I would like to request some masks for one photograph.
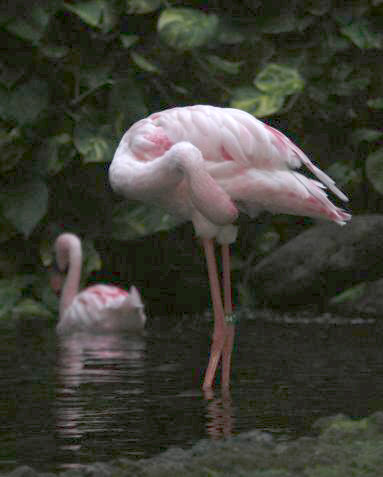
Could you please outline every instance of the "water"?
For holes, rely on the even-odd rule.
[[[164,318],[154,320],[144,336],[76,336],[64,341],[57,340],[54,330],[28,324],[17,331],[1,330],[0,335],[0,369],[1,383],[0,406],[0,471],[6,471],[24,463],[42,471],[57,471],[96,461],[106,461],[119,457],[139,458],[152,456],[173,445],[188,447],[202,438],[219,438],[255,428],[293,437],[309,433],[313,422],[319,417],[341,412],[359,418],[383,408],[383,373],[382,332],[372,323],[347,323],[336,320],[323,323],[289,322],[276,316],[276,322],[266,321],[259,316],[257,320],[243,318],[238,328],[234,357],[231,395],[222,396],[218,385],[213,396],[204,396],[199,387],[207,361],[211,323],[203,317],[183,317],[178,323]]]

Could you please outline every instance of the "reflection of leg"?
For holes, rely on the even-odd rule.
[[[222,408],[223,422],[222,426],[223,430],[223,437],[230,437],[232,434],[234,422],[234,419],[232,406],[232,402],[229,388],[222,389]]]
[[[212,387],[213,382],[217,368],[222,352],[225,341],[225,330],[226,326],[224,322],[224,313],[217,270],[214,248],[214,244],[212,239],[202,239],[207,263],[212,303],[213,303],[214,321],[213,341],[211,347],[209,361],[203,385],[203,389],[207,389]]]
[[[206,428],[207,432],[211,438],[215,439],[225,437],[231,437],[234,424],[234,420],[232,404],[229,388],[224,388],[221,393],[221,398],[217,398],[214,394],[212,389],[204,392],[204,396],[207,401]]]
[[[235,332],[234,324],[224,321],[225,335],[225,340],[222,353],[222,387],[225,388],[229,387],[230,381],[231,358],[233,347]],[[232,300],[231,281],[230,258],[230,249],[228,244],[222,244],[222,259],[223,275],[224,297],[224,306],[225,318],[231,319],[232,313]]]
[[[222,352],[222,380],[221,384],[222,388],[229,388],[230,384],[231,362],[231,358],[233,347],[235,332],[235,328],[233,324],[226,324],[225,336],[225,340]]]

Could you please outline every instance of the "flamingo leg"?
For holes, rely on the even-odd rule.
[[[230,383],[231,359],[233,348],[235,333],[235,328],[234,324],[224,320],[225,333],[226,337],[223,348],[222,353],[222,388],[228,388]],[[225,318],[231,318],[233,312],[232,301],[231,278],[230,255],[230,248],[229,244],[222,244],[222,257],[223,277],[224,299],[224,306]]]
[[[214,319],[213,341],[211,347],[209,360],[203,384],[203,389],[206,390],[211,388],[223,349],[226,337],[226,326],[224,318],[224,309],[222,304],[222,300],[215,256],[213,239],[202,239],[206,258],[210,285],[211,297],[213,305]]]

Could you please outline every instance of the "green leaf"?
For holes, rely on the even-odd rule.
[[[331,8],[331,0],[311,0],[306,7],[306,10],[310,13],[317,16],[321,16],[329,12]]]
[[[59,307],[59,299],[58,297],[52,289],[50,285],[46,283],[44,283],[39,287],[38,292],[38,297],[41,301],[46,309],[51,311],[56,315],[57,311]]]
[[[0,127],[0,146],[1,150],[0,161],[0,173],[4,174],[6,172],[13,169],[18,163],[26,152],[27,148],[26,144],[20,141],[21,133],[19,128],[6,129]]]
[[[367,104],[370,108],[379,110],[383,109],[383,97],[379,97],[377,98],[371,99],[367,101]]]
[[[148,115],[148,110],[146,106],[143,92],[138,82],[129,77],[119,81],[116,81],[110,89],[108,109],[109,117],[114,118],[114,129],[116,136],[120,138],[129,126],[138,120]]]
[[[201,11],[188,8],[168,8],[162,12],[158,20],[157,29],[162,40],[170,46],[180,51],[189,50],[201,47],[209,43],[216,36],[218,25],[218,17],[214,14],[208,15]]]
[[[136,43],[137,43],[140,37],[138,35],[130,34],[121,34],[120,37],[123,47],[127,49],[129,48]]]
[[[327,38],[327,46],[326,50],[331,53],[334,54],[337,52],[343,51],[350,47],[350,44],[348,40],[344,37],[336,33],[328,33]]]
[[[351,63],[338,62],[331,70],[331,75],[333,79],[333,84],[329,85],[331,93],[343,96],[348,96],[353,95],[355,91],[364,89],[370,84],[370,74],[367,70],[357,71]]]
[[[239,73],[240,72],[240,68],[243,64],[245,62],[241,61],[237,62],[227,60],[222,58],[215,55],[207,55],[206,58],[207,62],[217,70],[233,75],[235,75]]]
[[[279,111],[283,106],[284,100],[284,96],[276,93],[271,95],[264,94],[251,87],[238,87],[234,92],[230,104],[231,107],[244,110],[257,117],[263,117],[271,115]]]
[[[113,84],[111,77],[112,72],[112,68],[111,64],[106,62],[105,64],[97,65],[96,66],[90,65],[81,69],[81,85],[85,85],[90,91],[84,91],[80,96],[89,94],[89,92],[94,92],[91,90],[96,90],[101,87],[107,85]]]
[[[23,125],[34,122],[37,119],[41,112],[49,106],[50,97],[49,92],[49,87],[47,83],[37,78],[33,78],[17,87],[9,93],[7,102],[6,102],[0,93],[0,115],[3,119],[16,121],[19,125]]]
[[[40,52],[46,57],[53,60],[61,59],[65,57],[69,52],[70,50],[68,46],[62,45],[51,44],[48,44],[44,45],[40,45]]]
[[[352,134],[352,141],[354,144],[358,144],[364,141],[367,142],[373,142],[382,137],[383,136],[383,132],[379,130],[370,129],[366,128],[360,128],[355,130],[354,130]]]
[[[15,168],[19,163],[28,150],[26,145],[22,143],[12,143],[8,144],[2,148],[0,158],[0,173],[4,175],[7,172]]]
[[[101,270],[102,264],[101,258],[99,254],[95,248],[93,242],[90,240],[86,239],[82,241],[83,253],[83,258],[84,256],[83,267],[82,280],[85,286],[88,279],[92,272]]]
[[[334,179],[338,186],[343,187],[349,184],[359,184],[363,182],[362,172],[362,168],[354,168],[347,164],[336,161],[325,171],[333,179]]]
[[[16,319],[20,319],[27,318],[35,316],[42,318],[53,318],[53,313],[41,303],[33,299],[29,298],[25,298],[19,302],[13,307],[12,312],[12,316]]]
[[[18,234],[15,228],[0,214],[0,243],[3,243],[7,241]]]
[[[39,179],[35,179],[20,185],[4,188],[0,193],[1,206],[3,215],[16,229],[27,238],[47,212],[48,204],[48,189],[45,183]]]
[[[356,91],[360,91],[366,88],[370,83],[370,79],[367,75],[368,73],[364,76],[359,76],[355,77],[355,74],[351,77],[344,81],[341,81],[335,84],[333,88],[333,93],[342,96],[349,96],[353,95]]]
[[[343,26],[340,30],[342,34],[348,38],[352,42],[361,49],[378,48],[382,48],[382,34],[377,32],[373,31],[368,21],[364,19],[359,19],[352,22],[348,25]]]
[[[34,6],[30,12],[25,17],[19,16],[7,24],[6,28],[9,32],[22,39],[34,43],[38,43],[42,37],[44,35],[50,20],[50,14],[46,10],[39,6]]]
[[[258,20],[259,30],[264,33],[271,34],[277,34],[293,32],[297,31],[302,32],[310,25],[314,22],[314,17],[307,15],[301,18],[297,16],[293,9],[289,9],[284,11],[280,9],[279,14],[267,17],[260,16]]]
[[[372,153],[367,157],[366,164],[366,173],[368,178],[374,187],[376,191],[383,195],[383,146],[376,151]]]
[[[293,94],[303,90],[304,82],[298,70],[293,68],[273,63],[269,63],[256,77],[254,83],[260,91],[270,94],[276,94],[284,96]]]
[[[280,241],[280,235],[276,230],[272,229],[270,230],[266,230],[261,236],[258,244],[257,245],[257,250],[261,256],[262,255],[269,254],[270,252],[276,248]]]
[[[346,5],[346,3],[341,6],[337,7],[333,5],[333,8],[331,14],[334,20],[341,26],[346,26],[350,24],[354,21],[359,21],[360,18],[366,15],[370,7],[367,2],[348,2]]]
[[[366,288],[367,284],[363,282],[351,287],[331,298],[330,303],[332,305],[338,305],[349,302],[353,302],[359,299],[364,295]]]
[[[233,45],[241,43],[245,41],[246,37],[240,29],[236,28],[231,24],[220,23],[218,28],[217,37],[220,43],[224,44]]]
[[[296,18],[293,12],[281,12],[280,14],[275,16],[267,17],[261,19],[260,30],[264,33],[273,34],[277,34],[290,32],[295,31],[296,27]]]
[[[0,282],[0,318],[3,318],[10,313],[12,309],[15,305],[20,299],[22,295],[20,288],[17,288],[13,280],[6,279],[2,279]]]
[[[115,141],[112,140],[113,134],[111,125],[106,124],[96,125],[85,119],[78,122],[75,127],[73,135],[74,145],[83,157],[83,163],[94,162],[108,162],[112,160],[115,148]]]
[[[112,229],[111,238],[118,240],[130,240],[164,230],[170,230],[180,223],[175,217],[153,205],[141,204],[133,206],[130,200],[129,203],[123,202],[116,204],[112,211]]]
[[[3,318],[11,312],[13,308],[22,296],[22,291],[26,288],[31,285],[36,281],[36,277],[32,275],[16,275],[10,279],[0,279],[0,318]]]
[[[133,60],[136,64],[138,66],[144,71],[151,73],[161,73],[161,70],[154,64],[148,60],[142,55],[136,52],[132,51],[131,52],[130,54]]]
[[[54,176],[70,163],[73,158],[74,154],[73,155],[74,150],[72,147],[72,140],[68,133],[64,133],[47,138],[40,147],[37,153],[38,159],[38,165],[41,174],[43,172]]]
[[[92,27],[101,28],[103,32],[109,32],[116,24],[118,18],[113,8],[113,3],[107,0],[91,0],[77,3],[75,5],[64,3],[65,8],[79,16],[81,20]]]
[[[25,73],[24,66],[21,68],[19,64],[17,68],[8,66],[4,63],[0,63],[0,83],[7,88],[6,93],[7,95],[9,89],[18,81],[22,78]]]
[[[161,0],[126,0],[127,12],[130,14],[143,14],[150,13],[160,8],[161,4]]]

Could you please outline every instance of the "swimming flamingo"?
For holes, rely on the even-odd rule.
[[[120,331],[137,331],[143,329],[146,321],[143,304],[138,290],[133,286],[127,291],[115,286],[102,284],[93,285],[79,292],[82,263],[82,250],[80,238],[71,233],[63,233],[55,241],[55,252],[58,271],[51,279],[51,285],[56,292],[61,291],[61,273],[68,272],[63,286],[59,304],[59,321],[56,329],[58,333],[63,334],[72,333],[78,331],[105,332]]]
[[[203,105],[185,107],[177,107],[152,114],[132,125],[121,139],[109,169],[109,178],[113,189],[128,198],[136,199],[159,205],[183,219],[192,221],[197,236],[201,237],[206,257],[214,315],[214,332],[209,361],[203,384],[204,391],[211,389],[219,361],[222,356],[222,388],[228,388],[230,379],[230,366],[234,337],[230,275],[230,257],[229,244],[235,241],[238,230],[233,224],[240,210],[254,217],[262,210],[321,218],[344,225],[352,216],[331,203],[323,190],[326,186],[342,200],[347,202],[347,198],[336,186],[332,179],[313,164],[301,150],[280,132],[241,110]],[[224,306],[222,301],[214,250],[214,238],[222,245]],[[294,170],[304,164],[320,181],[309,179]]]

